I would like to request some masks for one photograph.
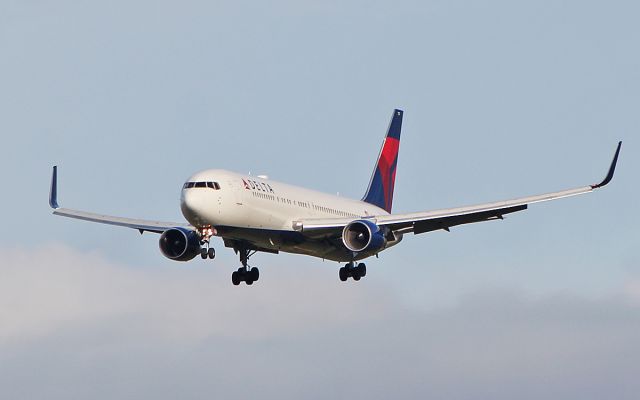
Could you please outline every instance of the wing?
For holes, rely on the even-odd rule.
[[[621,142],[619,142],[606,177],[600,183],[566,190],[502,201],[457,208],[445,209],[405,214],[383,215],[365,218],[371,220],[381,227],[387,227],[392,231],[400,233],[412,232],[416,234],[442,229],[447,231],[451,227],[464,224],[501,219],[507,214],[527,209],[529,204],[553,200],[588,193],[608,184],[613,177],[621,147]],[[295,221],[293,225],[294,230],[302,232],[306,235],[312,237],[340,236],[342,228],[353,219],[337,218],[335,219],[314,219]]]
[[[157,233],[161,233],[168,229],[178,227],[182,227],[194,229],[191,225],[184,223],[180,223],[156,221],[136,219],[105,215],[76,210],[63,208],[59,207],[57,200],[57,166],[53,166],[53,170],[49,200],[50,207],[54,209],[53,214],[56,215],[78,219],[93,222],[126,227],[136,229],[142,233],[146,231]]]

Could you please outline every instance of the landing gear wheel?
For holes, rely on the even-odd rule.
[[[233,285],[238,286],[240,283],[240,277],[238,271],[234,271],[232,274],[232,281]]]
[[[342,267],[339,270],[339,276],[340,280],[344,282],[351,276],[355,281],[359,281],[362,277],[366,276],[366,265],[363,263],[359,263],[356,267],[353,262],[351,262]]]
[[[206,259],[208,255],[207,250],[206,248],[202,248],[200,254],[201,252],[201,257],[202,259]]]
[[[206,253],[206,257],[207,255],[209,259],[214,259],[216,254],[215,251],[215,249],[211,247],[211,249],[210,247]],[[203,258],[205,258],[205,255],[203,255]]]
[[[342,282],[345,282],[348,278],[348,276],[347,271],[345,267],[341,267],[339,270],[339,277]]]
[[[258,268],[254,267],[250,270],[249,274],[251,278],[252,281],[257,281],[259,278],[259,272]]]
[[[253,271],[248,268],[249,267],[245,267],[240,269],[239,273],[241,273],[243,277],[243,279],[247,285],[252,285],[255,280],[254,277]]]

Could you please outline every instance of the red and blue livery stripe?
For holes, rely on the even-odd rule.
[[[393,196],[398,155],[399,150],[403,111],[396,109],[394,112],[373,173],[367,192],[362,200],[381,208],[390,213],[392,208]]]

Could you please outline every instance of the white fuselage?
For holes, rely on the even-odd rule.
[[[294,223],[299,219],[332,218],[346,218],[356,220],[368,216],[388,214],[385,210],[365,202],[323,193],[259,177],[235,173],[225,170],[214,169],[198,172],[189,178],[182,190],[181,199],[181,209],[185,218],[196,228],[212,227],[224,239],[247,240],[265,249],[307,254],[324,258],[340,260],[344,258],[342,254],[334,253],[331,246],[308,243],[299,243],[286,240],[286,232],[294,232]],[[205,187],[202,182],[213,183]],[[188,187],[199,183],[200,187]]]
[[[373,215],[388,215],[385,210],[364,202],[323,193],[267,179],[217,169],[199,172],[190,177],[187,182],[217,182],[220,189],[205,187],[182,188],[181,209],[185,218],[195,227],[210,226],[225,226],[247,228],[292,231],[294,221],[301,219],[326,218],[351,218],[356,219]]]

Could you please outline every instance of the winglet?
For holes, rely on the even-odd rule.
[[[53,166],[53,170],[52,175],[50,191],[49,202],[50,206],[54,209],[58,209],[59,207],[58,203],[57,202],[57,166]]]
[[[621,140],[618,144],[617,148],[610,167],[608,172],[606,176],[603,181],[597,184],[591,185],[591,188],[594,189],[602,187],[606,185],[612,180],[615,170],[617,164],[618,158],[621,148],[622,141]]]

